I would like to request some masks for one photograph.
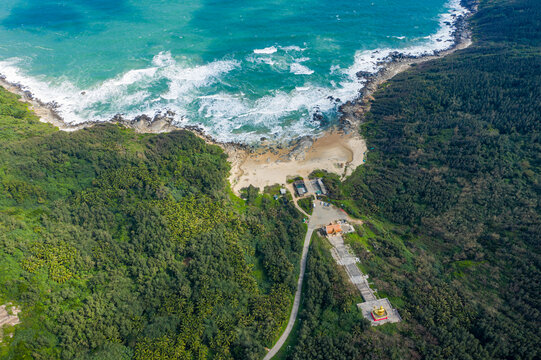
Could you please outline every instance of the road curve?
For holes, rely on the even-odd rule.
[[[300,304],[302,289],[303,281],[305,273],[307,258],[310,242],[311,237],[315,227],[309,223],[307,232],[305,237],[301,259],[301,263],[299,277],[293,305],[287,326],[285,330],[279,339],[270,351],[266,355],[263,360],[270,360],[281,348],[285,342],[293,328],[298,312]]]

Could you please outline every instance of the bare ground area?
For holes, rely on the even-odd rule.
[[[304,148],[261,149],[251,153],[247,150],[236,148],[225,149],[228,153],[232,166],[231,174],[229,179],[234,191],[238,193],[242,188],[252,185],[261,189],[269,185],[286,183],[288,177],[301,176],[306,179],[310,173],[318,169],[325,170],[344,176],[350,175],[355,168],[362,164],[366,150],[366,142],[356,133],[347,133],[338,131],[328,133],[321,137],[307,143]]]
[[[3,331],[3,326],[14,326],[20,323],[20,318],[19,320],[18,314],[21,310],[17,307],[13,306],[10,303],[0,306],[0,342],[2,341]]]

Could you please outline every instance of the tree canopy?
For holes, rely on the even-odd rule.
[[[99,125],[71,133],[61,132],[41,122],[13,95],[0,88],[0,296],[0,303],[13,302],[21,308],[21,324],[16,327],[12,339],[6,336],[0,348],[0,357],[8,359],[259,359],[278,336],[282,325],[287,321],[304,230],[300,216],[288,201],[275,201],[268,195],[256,193],[254,201],[246,204],[230,192],[227,177],[229,169],[226,156],[219,147],[208,145],[187,130],[158,135],[138,134],[117,125]]]

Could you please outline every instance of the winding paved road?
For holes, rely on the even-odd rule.
[[[318,200],[309,221],[307,232],[305,237],[301,259],[301,264],[297,287],[293,305],[289,320],[285,330],[279,339],[270,351],[265,355],[264,360],[269,360],[277,354],[287,339],[293,327],[297,317],[301,299],[302,289],[306,266],[310,240],[314,230],[335,220],[345,218],[345,214],[339,210],[331,206],[327,207],[321,206]]]

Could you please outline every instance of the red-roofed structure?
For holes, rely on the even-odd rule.
[[[341,225],[339,224],[332,224],[326,226],[325,229],[327,235],[338,234],[342,232]]]

